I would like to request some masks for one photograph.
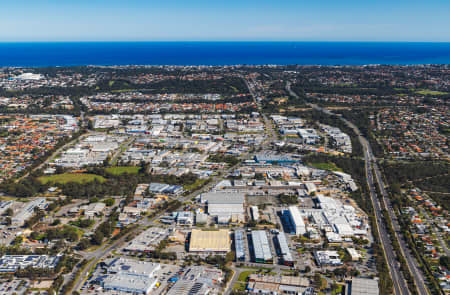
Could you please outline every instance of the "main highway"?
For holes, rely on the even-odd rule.
[[[375,226],[381,241],[381,245],[384,251],[389,268],[390,275],[392,279],[395,294],[409,294],[407,283],[400,269],[400,265],[397,260],[397,256],[392,245],[383,213],[381,204],[376,191],[375,184],[378,183],[381,193],[381,200],[387,209],[390,218],[396,233],[395,237],[399,242],[403,256],[405,257],[409,268],[414,278],[418,293],[421,295],[427,295],[428,293],[422,274],[418,267],[417,261],[411,255],[403,239],[399,237],[400,228],[391,206],[390,201],[387,195],[381,173],[377,164],[370,145],[366,138],[362,134],[357,126],[345,119],[341,117],[339,118],[351,128],[352,128],[363,148],[366,174],[372,204],[374,211],[376,222]],[[331,111],[320,107],[314,104],[309,104],[310,107],[330,115],[334,115]],[[290,95],[298,98],[298,95],[290,88],[290,82],[287,82],[286,89]],[[375,178],[372,172],[375,171]]]

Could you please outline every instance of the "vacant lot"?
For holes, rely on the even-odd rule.
[[[104,182],[107,180],[103,177],[98,175],[93,174],[71,173],[66,173],[62,174],[58,174],[49,176],[43,176],[38,178],[39,181],[44,184],[49,183],[55,183],[64,184],[70,182],[74,182],[81,183],[90,182],[96,180],[100,182]]]
[[[130,166],[120,166],[116,167],[109,167],[104,170],[109,174],[114,175],[120,175],[125,173],[130,174],[138,174],[140,167]]]
[[[328,163],[323,162],[321,163],[308,163],[309,165],[318,169],[325,170],[334,171],[338,171],[342,172],[342,170],[333,163],[332,162],[328,162]]]
[[[446,92],[436,91],[424,89],[425,90],[420,90],[416,91],[416,93],[424,95],[445,95],[449,93]]]

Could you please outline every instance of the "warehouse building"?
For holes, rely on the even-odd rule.
[[[236,261],[245,261],[245,243],[244,234],[245,234],[243,230],[236,230],[234,233],[234,237],[236,256]]]
[[[117,258],[102,263],[103,268],[106,270],[107,274],[99,279],[104,289],[104,290],[111,291],[126,292],[136,294],[149,294],[151,290],[155,287],[158,281],[156,277],[156,274],[161,268],[160,264],[141,261],[136,261],[131,259]]]
[[[285,265],[290,266],[294,266],[294,260],[288,245],[288,242],[286,236],[284,232],[280,232],[277,236],[278,245],[279,249],[278,249],[280,254],[282,258],[282,263]]]
[[[308,279],[303,277],[295,276],[278,276],[255,274],[251,274],[249,277],[249,282],[247,286],[247,290],[249,294],[289,294],[314,295],[314,288],[310,287],[310,283]]]
[[[37,198],[33,200],[25,204],[25,205],[12,219],[12,223],[16,226],[20,226],[24,225],[25,221],[29,219],[34,213],[35,208],[44,209],[48,206],[48,203],[45,198]]]
[[[251,211],[252,218],[254,221],[258,221],[259,220],[259,216],[258,207],[256,206],[252,206],[250,207]]]
[[[295,206],[290,206],[288,210],[288,216],[293,229],[294,234],[297,235],[304,235],[306,232],[306,227],[302,217],[297,207]]]
[[[175,283],[167,292],[166,295],[195,295],[216,294],[215,291],[220,290],[221,286],[220,285],[223,279],[223,272],[218,269],[201,266],[193,266],[185,271],[185,272]]]
[[[315,259],[318,266],[325,266],[329,265],[332,266],[339,266],[343,264],[337,251],[315,251],[314,254]]]
[[[254,255],[254,261],[257,263],[269,263],[269,264],[273,263],[273,259],[268,239],[267,234],[265,231],[261,230],[255,230],[257,231],[252,231],[251,235]]]
[[[169,237],[169,232],[167,229],[156,227],[151,227],[140,234],[133,239],[128,245],[124,247],[124,251],[133,252],[150,252],[154,251],[161,241]]]
[[[54,269],[57,265],[60,259],[60,256],[36,255],[3,255],[0,260],[0,273],[12,273],[20,269],[24,269],[28,267],[38,268],[45,269]]]
[[[378,281],[373,279],[357,278],[353,278],[351,282],[347,287],[347,295],[378,295],[379,293]]]
[[[202,231],[204,230],[193,229],[191,233],[189,248],[189,252],[207,252],[222,253],[226,253],[231,251],[231,242],[230,238],[229,231],[225,229],[214,230]]]
[[[9,208],[13,205],[13,201],[0,201],[0,215],[4,215],[4,214],[8,208]]]
[[[233,214],[244,215],[244,209],[245,195],[242,193],[218,192],[211,192],[209,193],[202,194],[201,199],[201,203],[206,203],[208,208],[207,210],[209,215],[220,217],[222,216],[230,219]]]
[[[292,158],[291,156],[287,155],[279,155],[272,153],[262,153],[255,155],[254,160],[258,163],[280,164],[287,164],[298,163],[301,161],[300,160]]]

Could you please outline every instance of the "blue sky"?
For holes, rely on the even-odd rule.
[[[223,1],[215,0],[71,0],[0,0],[0,41],[218,41],[222,40],[239,41],[415,41],[450,41],[450,0],[307,0],[227,0]]]

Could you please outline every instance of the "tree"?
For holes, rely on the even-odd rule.
[[[84,250],[90,247],[91,245],[90,241],[88,239],[84,238],[83,240],[82,238],[78,244],[78,248],[81,250]]]
[[[114,205],[115,201],[113,198],[109,198],[103,201],[104,202],[106,206],[110,207]]]
[[[5,216],[12,216],[14,213],[12,209],[13,208],[7,208],[5,212]]]
[[[439,264],[447,269],[450,269],[450,258],[447,256],[441,256],[439,259]]]
[[[226,258],[225,259],[227,263],[230,262],[234,261],[235,259],[235,252],[233,251],[231,251],[226,254]]]
[[[92,240],[93,244],[100,245],[102,244],[104,238],[104,234],[100,231],[96,231],[92,237]]]

